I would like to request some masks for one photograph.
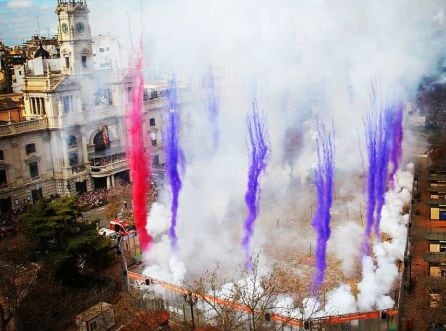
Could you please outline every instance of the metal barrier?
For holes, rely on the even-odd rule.
[[[312,318],[308,320],[304,320],[274,313],[268,314],[268,320],[273,323],[275,328],[288,331],[305,330],[397,330],[399,318],[398,317],[399,312],[396,308],[379,311],[362,312],[317,318]],[[178,299],[175,295],[182,297],[191,293],[191,291],[180,286],[129,271],[128,276],[130,281],[134,282],[138,281],[144,284],[157,285],[170,292],[170,297],[165,300],[174,302],[173,307],[178,303]],[[247,314],[247,319],[252,312],[248,306],[232,301],[209,295],[196,294],[192,293],[202,300],[215,303],[221,306],[227,307],[236,312]],[[261,312],[255,312],[257,315]]]

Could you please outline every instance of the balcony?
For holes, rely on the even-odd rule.
[[[48,128],[48,120],[45,118],[41,119],[25,121],[24,121],[16,123],[4,125],[0,125],[0,136],[3,136],[19,134],[21,133],[34,131],[46,129]]]
[[[92,177],[102,177],[112,175],[122,171],[128,169],[128,166],[126,157],[126,153],[122,151],[122,148],[118,148],[120,149],[111,150],[105,153],[94,153],[89,155],[91,174]]]
[[[24,92],[31,92],[36,91],[40,92],[43,91],[54,90],[59,83],[64,79],[64,75],[58,73],[54,73],[48,76],[46,71],[45,75],[33,76],[27,75],[25,79],[25,83]]]
[[[87,168],[86,167],[85,165],[76,165],[78,166],[74,166],[70,169],[72,169],[72,174],[77,174],[85,172]]]

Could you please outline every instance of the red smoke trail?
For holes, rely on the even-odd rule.
[[[136,65],[131,74],[133,83],[131,91],[131,99],[132,103],[131,110],[127,119],[128,148],[127,155],[129,162],[132,185],[133,215],[140,242],[140,246],[143,251],[147,250],[151,244],[152,238],[147,232],[146,228],[147,220],[147,194],[149,187],[148,183],[151,172],[149,160],[151,155],[146,154],[144,146],[143,121],[142,111],[143,93],[142,54],[142,45],[136,63]]]

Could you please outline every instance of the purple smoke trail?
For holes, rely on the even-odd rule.
[[[318,125],[317,154],[317,166],[315,173],[314,181],[316,188],[318,205],[312,220],[312,225],[317,235],[316,252],[315,257],[316,269],[316,273],[313,278],[313,290],[317,291],[323,283],[325,272],[327,266],[326,259],[326,254],[327,242],[331,234],[330,225],[331,216],[330,211],[333,199],[333,186],[334,160],[333,156],[334,148],[331,135],[327,135],[324,128]]]
[[[368,256],[368,239],[370,236],[374,221],[374,215],[376,203],[375,190],[375,177],[374,175],[377,171],[377,159],[376,161],[377,153],[376,154],[377,146],[377,129],[376,123],[375,116],[371,115],[367,117],[365,122],[366,136],[367,154],[369,163],[368,164],[367,191],[367,207],[366,218],[365,235],[366,239],[364,241],[363,254]]]
[[[169,230],[169,234],[171,241],[171,246],[175,251],[177,247],[177,239],[176,230],[179,194],[182,184],[179,172],[179,168],[182,158],[182,152],[179,146],[179,117],[177,103],[177,92],[175,77],[169,81],[168,96],[169,111],[168,115],[167,128],[165,134],[165,157],[166,155],[165,165],[166,171],[170,186],[172,195],[171,212],[172,213],[171,220],[171,225]]]
[[[248,214],[245,220],[244,227],[245,233],[241,243],[245,253],[245,266],[248,270],[252,270],[252,263],[250,253],[250,242],[253,232],[253,227],[258,214],[258,202],[260,194],[259,177],[262,172],[266,167],[266,158],[269,148],[266,140],[267,138],[267,130],[265,124],[259,116],[257,109],[257,103],[255,98],[252,103],[252,115],[247,118],[248,131],[249,133],[250,153],[251,159],[248,174],[248,181],[247,190],[245,194],[245,202],[248,210]]]
[[[207,107],[208,115],[212,128],[212,146],[214,153],[218,149],[219,141],[219,125],[218,120],[220,109],[220,102],[216,87],[216,80],[215,75],[211,69],[206,78]]]
[[[389,182],[392,184],[394,175],[398,168],[402,152],[401,147],[403,134],[402,123],[402,105],[399,104],[393,107],[382,108],[376,113],[369,115],[365,120],[367,148],[369,163],[368,169],[367,190],[368,195],[365,234],[363,246],[363,255],[369,255],[369,249],[368,241],[371,235],[372,227],[376,236],[379,236],[379,231],[382,208],[385,202],[385,195]],[[389,164],[392,163],[392,168],[389,175]]]
[[[393,114],[391,126],[392,130],[392,144],[390,154],[390,158],[392,165],[392,169],[389,176],[390,185],[393,189],[394,185],[394,178],[397,171],[398,170],[402,155],[403,126],[403,104],[400,102],[393,106]]]
[[[377,237],[379,236],[379,230],[382,208],[385,202],[385,194],[387,189],[388,179],[388,172],[390,157],[390,147],[392,143],[391,129],[392,121],[392,113],[390,109],[384,109],[384,112],[381,112],[378,124],[377,139],[378,143],[376,151],[377,169],[374,175],[375,181],[375,197],[376,201],[374,219],[373,224],[374,228],[374,232]]]
[[[384,116],[382,109],[376,113],[372,113],[367,116],[365,121],[366,141],[368,161],[367,192],[367,202],[366,223],[362,251],[362,255],[369,255],[369,240],[373,228],[375,234],[379,234],[379,222],[377,222],[377,217],[380,217],[380,213],[384,200],[384,195],[386,187],[388,158],[387,151],[388,151],[385,131]]]

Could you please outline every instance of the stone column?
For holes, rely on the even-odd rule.
[[[43,98],[38,98],[39,104],[39,115],[42,115],[43,113]]]
[[[44,98],[40,98],[41,102],[41,115],[45,115],[46,114],[45,107],[45,102]]]
[[[88,146],[88,141],[84,133],[81,133],[81,140],[82,148],[83,158],[84,164],[90,163],[89,162],[88,153],[88,149],[87,144]]]
[[[106,180],[107,178],[107,187],[105,188],[109,189],[111,185],[110,180],[110,176],[107,176]]]
[[[111,186],[114,187],[115,187],[115,179],[114,175],[112,175],[110,176],[111,180]]]
[[[64,131],[61,131],[61,136],[62,142],[61,142],[63,158],[64,163],[64,167],[68,167],[69,165],[68,154],[68,150],[66,141],[66,137]]]
[[[30,97],[31,105],[31,114],[35,114],[36,108],[35,98],[34,97]]]

